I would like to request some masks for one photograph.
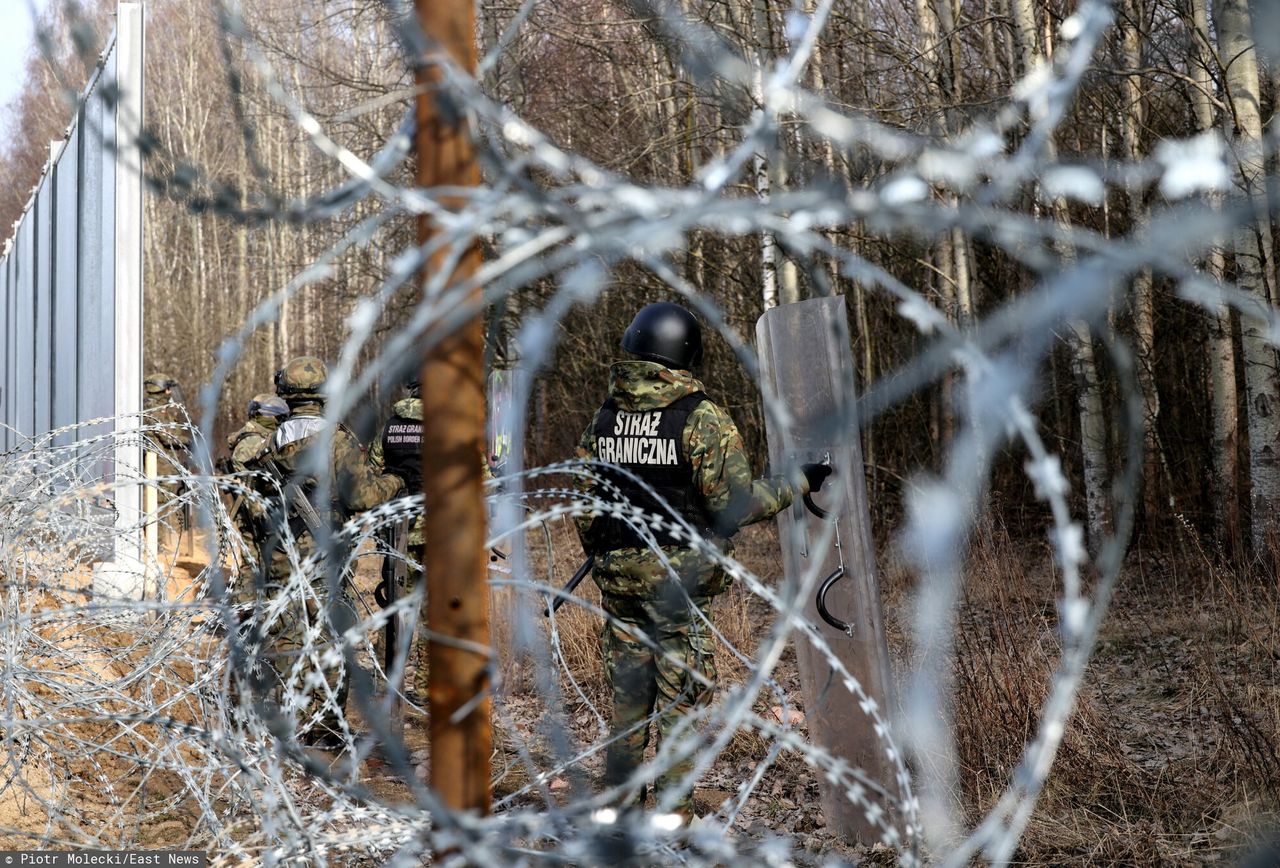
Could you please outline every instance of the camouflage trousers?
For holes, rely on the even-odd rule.
[[[155,484],[157,511],[164,516],[164,521],[161,525],[161,540],[167,544],[172,542],[182,533],[190,530],[191,517],[189,503],[179,506],[176,502],[188,493],[187,485],[179,479],[169,479]],[[156,472],[159,477],[176,477],[184,474],[184,467],[172,451],[160,449],[156,449]]]
[[[240,575],[231,591],[228,600],[230,604],[239,607],[252,603],[258,596],[258,583],[255,579],[250,554],[254,556],[260,555],[263,540],[259,538],[259,531],[255,524],[246,504],[242,501],[237,508],[234,518],[235,529],[243,545],[244,557],[236,556],[242,565]]]
[[[358,621],[354,605],[343,586],[335,600],[330,598],[328,572],[322,568],[309,579],[310,592],[304,597],[296,591],[290,595],[287,607],[278,619],[267,628],[264,644],[268,650],[265,657],[272,671],[264,674],[272,679],[271,689],[278,702],[283,700],[284,689],[296,667],[298,673],[292,676],[293,690],[301,690],[311,671],[319,670],[324,686],[311,687],[306,707],[297,710],[296,725],[301,728],[314,719],[315,724],[296,733],[304,743],[321,742],[339,736],[351,680],[341,665],[321,666],[317,658],[334,647],[340,636]],[[293,571],[287,553],[275,547],[272,551],[263,553],[263,562],[268,565],[267,579],[263,586],[264,602],[277,596],[287,585]],[[308,534],[298,538],[299,558],[305,559],[313,545]],[[307,633],[318,628],[318,635],[307,650]]]
[[[698,674],[711,685],[715,684],[714,641],[708,626],[687,606],[645,598],[603,595],[603,608],[619,622],[607,621],[601,634],[606,677],[612,693],[612,740],[606,756],[605,786],[611,787],[627,783],[642,763],[650,740],[650,716],[656,717],[658,747],[680,726],[682,718],[689,712],[711,702],[713,689],[697,681]],[[659,796],[676,790],[693,766],[691,758],[671,764],[658,775],[655,783]],[[692,813],[692,792],[681,792],[674,809]],[[711,620],[711,597],[693,597],[693,602]],[[650,645],[624,629],[623,624],[649,639]],[[642,806],[646,794],[642,786],[635,802]]]

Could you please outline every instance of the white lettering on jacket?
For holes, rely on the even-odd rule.
[[[600,460],[617,464],[642,465],[675,465],[679,464],[678,446],[674,439],[645,436],[604,436],[597,439],[597,456]]]

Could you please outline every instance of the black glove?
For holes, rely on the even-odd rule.
[[[825,481],[832,473],[833,469],[829,464],[821,463],[807,463],[801,466],[801,471],[805,477],[808,483],[810,492],[818,492],[822,487]]]

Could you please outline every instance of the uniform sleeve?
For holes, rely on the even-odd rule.
[[[694,485],[700,491],[717,533],[728,537],[744,526],[770,518],[789,506],[808,490],[804,483],[794,484],[783,477],[755,479],[740,433],[727,413],[710,401],[704,401],[691,414],[684,433],[686,445],[693,469]]]
[[[343,508],[351,513],[365,511],[391,499],[404,487],[404,482],[398,475],[376,471],[361,453],[358,441],[348,433],[341,431],[335,435],[334,444],[333,464],[337,478],[336,482]]]
[[[382,473],[385,469],[385,462],[383,446],[383,441],[385,434],[385,427],[369,448],[368,457],[368,464],[378,473]]]
[[[586,461],[594,460],[596,453],[595,416],[582,433],[576,453],[577,458]],[[589,539],[594,518],[589,515],[576,515],[574,520],[584,551],[590,551]],[[594,487],[592,481],[581,475],[575,475],[573,482],[573,487],[584,494],[590,493]]]
[[[245,471],[251,462],[259,455],[267,441],[265,437],[254,432],[241,437],[235,446],[231,456],[233,467],[238,471]]]

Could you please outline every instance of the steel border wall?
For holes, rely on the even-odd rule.
[[[137,565],[141,556],[141,448],[135,433],[142,404],[142,242],[143,224],[141,155],[138,145],[142,130],[144,17],[142,3],[128,0],[118,3],[116,28],[91,80],[81,94],[62,141],[51,143],[48,162],[0,256],[0,353],[4,371],[0,379],[0,451],[29,448],[33,439],[59,428],[102,417],[116,420],[58,435],[59,446],[114,430],[117,435],[114,459],[90,470],[95,479],[113,484],[110,512],[119,530],[112,564]],[[140,596],[142,584],[128,581],[111,589],[126,596]]]

